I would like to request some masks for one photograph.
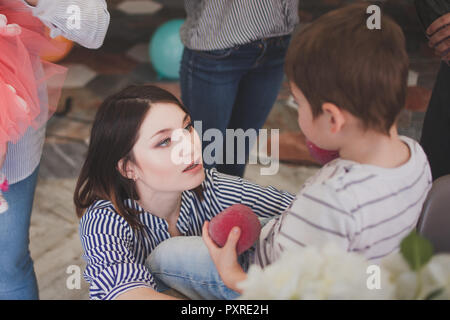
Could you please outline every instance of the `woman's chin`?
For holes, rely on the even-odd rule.
[[[181,178],[184,183],[182,184],[187,186],[183,189],[186,190],[190,190],[195,188],[199,186],[204,181],[205,177],[205,171],[202,165],[201,167],[195,170],[195,172],[183,172]]]

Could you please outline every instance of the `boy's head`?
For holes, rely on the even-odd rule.
[[[338,133],[346,125],[355,124],[362,130],[371,130],[388,135],[405,103],[407,85],[408,59],[405,47],[405,40],[401,27],[381,12],[381,29],[369,29],[366,22],[371,15],[366,13],[369,3],[359,3],[332,11],[322,16],[294,36],[286,57],[285,69],[294,96],[299,106],[299,123],[306,136],[320,147],[328,149],[335,149],[339,147],[323,135],[324,128],[331,133]]]

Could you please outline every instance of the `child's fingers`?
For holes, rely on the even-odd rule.
[[[0,28],[3,27],[5,27],[7,24],[7,18],[4,14],[0,14]]]
[[[25,100],[18,95],[17,96],[17,92],[15,88],[9,84],[6,84],[6,87],[12,92],[16,95],[16,99],[18,106],[22,108],[26,113],[29,113],[30,111],[27,104]]]
[[[228,236],[227,241],[224,247],[230,250],[235,250],[240,237],[241,231],[239,227],[233,227]]]
[[[218,249],[220,249],[219,248],[210,237],[208,229],[209,223],[210,222],[206,221],[203,226],[202,231],[202,237],[206,245],[209,250]]]
[[[20,35],[22,30],[20,26],[16,24],[6,24],[5,26],[2,20],[0,23],[0,35],[9,36],[15,36]]]

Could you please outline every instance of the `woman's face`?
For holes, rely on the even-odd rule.
[[[136,182],[138,193],[149,191],[162,192],[168,192],[190,190],[201,184],[205,177],[202,162],[202,151],[199,137],[194,129],[189,116],[176,104],[166,103],[154,103],[150,108],[140,128],[138,139],[133,148],[134,163],[130,163]]]

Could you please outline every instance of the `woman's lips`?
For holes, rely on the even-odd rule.
[[[198,169],[202,166],[201,161],[193,161],[190,165],[183,170],[183,172],[191,172]]]

